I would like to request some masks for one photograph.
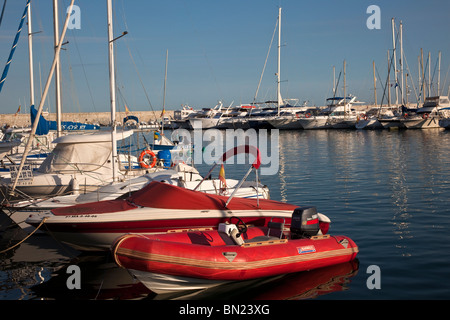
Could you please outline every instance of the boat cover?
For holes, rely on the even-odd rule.
[[[153,181],[142,189],[136,192],[131,196],[125,200],[121,199],[83,204],[69,207],[65,207],[51,210],[54,215],[91,215],[124,211],[135,209],[138,207],[145,207],[165,209],[196,210],[269,210],[292,211],[299,206],[271,200],[259,199],[259,207],[257,199],[240,198],[236,197],[231,200],[227,207],[224,206],[229,197],[222,196],[191,190],[157,181]]]
[[[263,199],[259,199],[259,207],[256,199],[240,198],[234,197],[225,209],[225,205],[228,197],[196,191],[180,187],[157,181],[154,181],[144,188],[132,195],[128,200],[137,205],[147,207],[171,209],[204,210],[221,210],[226,209],[233,210],[253,210],[257,209],[266,210],[293,210],[299,206],[276,201]]]

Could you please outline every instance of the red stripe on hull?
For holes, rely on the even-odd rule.
[[[169,230],[182,229],[196,229],[208,227],[211,228],[217,228],[217,224],[229,221],[229,217],[220,218],[213,217],[209,218],[197,218],[187,219],[183,218],[177,219],[145,220],[131,221],[118,221],[106,222],[108,221],[94,222],[66,223],[57,223],[49,222],[45,223],[45,230],[52,232],[64,232],[81,234],[84,233],[116,233],[120,235],[128,233],[163,233]],[[266,225],[270,221],[271,217],[240,217],[247,225],[262,226]],[[286,226],[289,227],[291,220],[286,218]],[[36,227],[39,223],[32,223]]]

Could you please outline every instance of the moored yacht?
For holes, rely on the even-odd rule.
[[[415,114],[407,114],[404,118],[400,120],[405,127],[409,129],[417,129],[436,128],[440,128],[439,120],[446,117],[449,114],[450,104],[448,97],[444,96],[435,96],[433,97],[427,97],[421,108],[418,108]]]

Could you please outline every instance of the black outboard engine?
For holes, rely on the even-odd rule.
[[[303,206],[295,209],[292,215],[290,230],[292,239],[307,238],[318,234],[319,230],[319,221],[316,207],[312,206]]]

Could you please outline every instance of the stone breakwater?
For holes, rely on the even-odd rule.
[[[110,112],[88,112],[86,113],[64,113],[62,116],[62,121],[70,121],[94,124],[98,124],[104,126],[109,125],[111,117]],[[31,118],[29,113],[24,113],[22,114],[0,114],[0,126],[6,125],[20,127],[27,127],[31,126]],[[161,117],[161,111],[136,111],[128,114],[137,117],[142,122],[146,122],[153,121]],[[116,112],[116,122],[121,123],[126,116],[125,112]],[[57,117],[55,113],[44,114],[45,119],[55,121]],[[166,110],[165,115],[172,119],[174,111],[170,110]]]
[[[70,121],[94,124],[98,124],[105,126],[110,124],[110,112],[89,112],[85,113],[64,113],[62,117],[62,121]],[[31,125],[30,113],[24,113],[22,114],[0,114],[0,126],[6,125],[20,127],[27,127]],[[149,122],[160,118],[161,114],[160,110],[157,111],[134,111],[128,114],[138,117],[141,122]],[[376,106],[372,105],[355,105],[351,107],[355,109],[359,112],[363,113]],[[126,116],[126,112],[116,112],[116,122],[121,123]],[[56,120],[56,113],[50,113],[43,116],[48,120]],[[166,110],[165,114],[169,119],[173,118],[174,110]],[[415,107],[417,104],[409,104],[408,107]]]

